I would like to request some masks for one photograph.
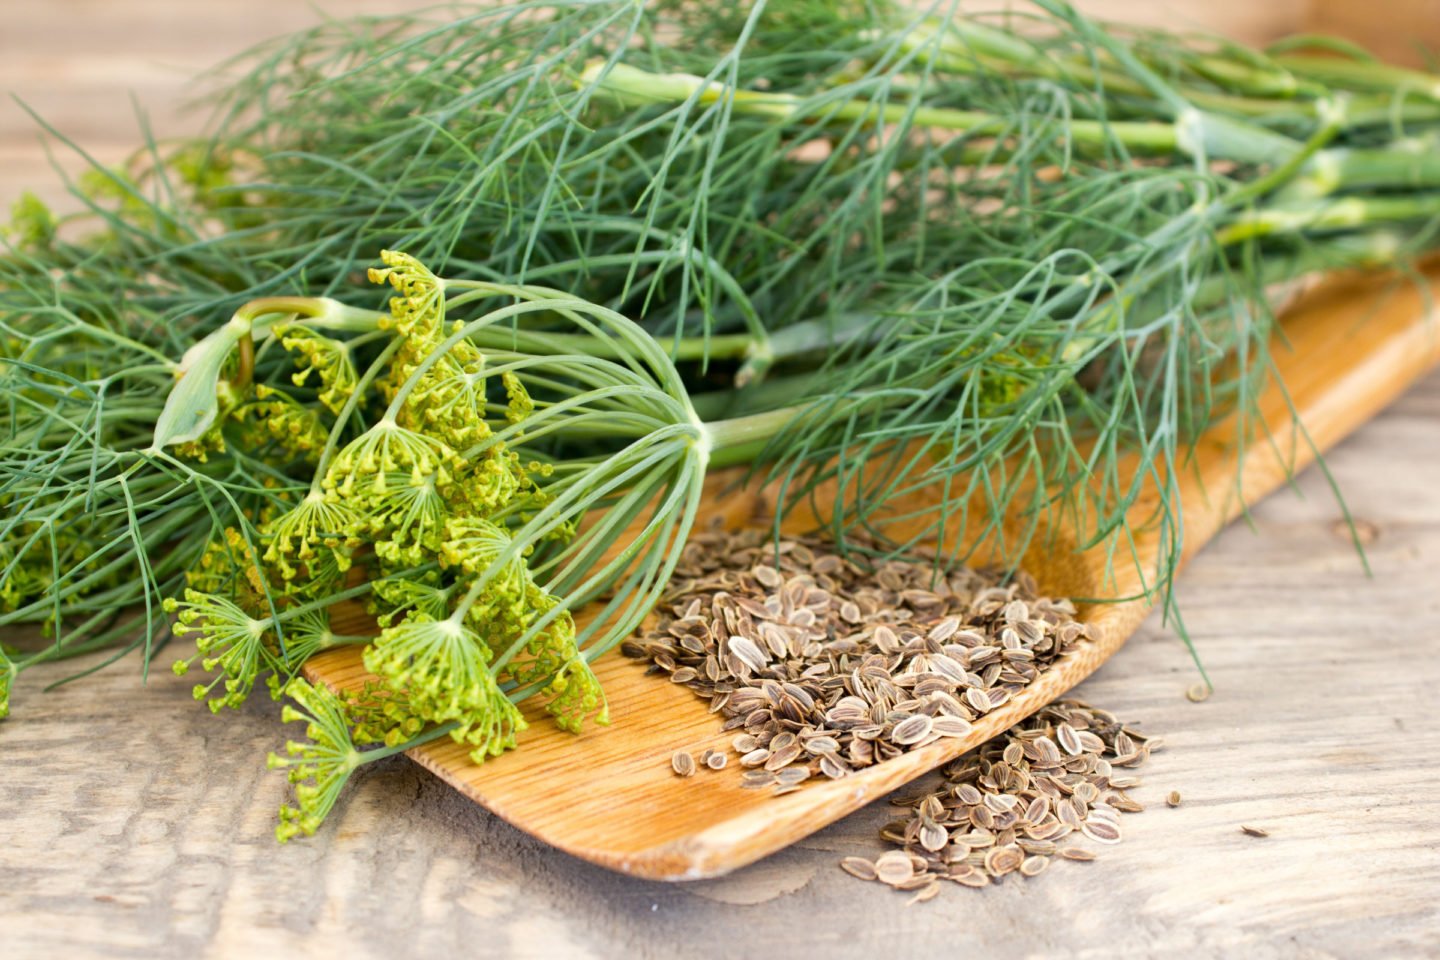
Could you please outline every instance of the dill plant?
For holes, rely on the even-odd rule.
[[[106,649],[151,661],[170,630],[196,639],[197,698],[217,711],[240,704],[260,682],[296,701],[310,737],[273,762],[301,786],[279,835],[313,832],[354,769],[422,738],[451,735],[480,759],[510,746],[525,721],[515,704],[535,695],[567,729],[605,711],[589,663],[634,628],[658,598],[697,510],[705,471],[729,461],[777,483],[782,510],[830,483],[847,492],[826,520],[838,540],[857,527],[885,538],[897,498],[923,490],[936,507],[895,551],[945,536],[964,511],[1028,520],[1022,540],[1062,517],[1123,562],[1136,522],[1161,528],[1161,553],[1145,589],[1166,592],[1182,543],[1172,485],[1194,435],[1233,410],[1239,438],[1266,372],[1274,286],[1326,269],[1403,263],[1432,245],[1440,201],[1440,109],[1433,77],[1292,45],[1266,53],[1215,40],[1095,25],[1058,0],[1021,15],[960,16],[952,6],[786,0],[735,5],[606,2],[518,4],[334,23],[275,41],[215,73],[213,135],[177,144],[151,142],[120,170],[93,169],[74,185],[85,213],[59,220],[31,197],[18,203],[0,262],[0,393],[7,416],[0,461],[0,624],[41,623],[52,637],[31,651],[0,648],[0,713],[15,677],[36,664]],[[354,695],[330,694],[294,677],[310,655],[358,644],[377,682]],[[358,599],[378,617],[376,636],[337,636],[330,609]],[[1148,486],[1159,490],[1155,516],[1136,520],[1127,509]],[[395,287],[388,310],[370,310],[369,279]]]

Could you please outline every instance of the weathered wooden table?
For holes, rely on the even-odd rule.
[[[629,880],[545,849],[398,757],[362,775],[317,838],[279,848],[269,834],[286,785],[262,761],[285,734],[266,698],[219,720],[190,699],[189,683],[160,670],[144,685],[132,664],[41,695],[38,681],[66,676],[66,664],[28,674],[0,734],[0,957],[398,956],[449,953],[470,957],[875,956],[1435,956],[1440,946],[1440,546],[1440,375],[1432,376],[1328,458],[1363,533],[1374,577],[1365,578],[1324,478],[1314,469],[1205,551],[1182,577],[1184,616],[1218,689],[1205,704],[1185,700],[1195,674],[1180,640],[1154,620],[1077,694],[1165,735],[1169,745],[1143,770],[1145,813],[1125,818],[1127,840],[1090,865],[1058,862],[1042,877],[977,892],[949,886],[937,900],[905,909],[903,896],[850,879],[834,866],[842,854],[875,855],[885,807],[868,808],[781,854],[728,878],[677,887]],[[107,161],[119,159],[136,139],[123,88],[134,87],[163,132],[186,128],[172,110],[180,80],[221,55],[308,19],[306,9],[276,0],[205,4],[142,0],[121,4],[52,0],[43,4],[9,4],[0,20],[0,90],[21,94]],[[61,192],[21,112],[9,103],[0,109],[0,203],[32,184],[53,199]],[[1266,839],[1242,835],[1242,823],[1270,830]],[[1173,789],[1185,798],[1175,810],[1162,800]]]

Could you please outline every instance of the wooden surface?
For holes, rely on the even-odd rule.
[[[722,875],[783,848],[1003,732],[1082,681],[1123,645],[1148,613],[1148,600],[1082,606],[1092,640],[1067,654],[1004,706],[978,719],[967,737],[944,739],[836,781],[821,780],[783,798],[741,787],[741,769],[677,781],[668,765],[676,749],[727,752],[730,738],[704,704],[681,687],[647,676],[642,665],[613,652],[595,664],[608,698],[612,723],[575,736],[558,729],[535,704],[527,705],[531,726],[519,737],[519,749],[478,766],[469,759],[469,747],[442,739],[409,754],[466,795],[541,840],[597,864],[647,879],[690,880]],[[1222,527],[1384,407],[1440,359],[1440,332],[1426,313],[1440,286],[1420,287],[1392,278],[1351,275],[1323,284],[1287,313],[1271,348],[1278,380],[1257,400],[1258,426],[1242,445],[1232,422],[1222,421],[1197,443],[1194,456],[1177,480],[1187,555],[1192,555]],[[1063,530],[1040,535],[1022,563],[1047,595],[1119,599],[1144,593],[1139,571],[1153,571],[1160,539],[1153,488],[1130,510],[1138,544],[1135,557],[1112,557],[1109,543],[1078,554],[1071,545],[1077,539]],[[336,687],[358,688],[369,679],[359,649],[348,646],[308,662],[306,676]],[[729,482],[717,476],[701,512],[724,515],[732,527],[770,515],[764,491],[715,497]],[[920,518],[891,532],[904,543],[924,534],[935,498],[921,493],[894,505],[894,514]],[[784,528],[800,534],[824,524],[817,516],[796,508],[784,518]],[[338,633],[370,633],[374,623],[362,616],[354,626],[336,620]],[[961,531],[952,549],[972,547],[980,531]]]
[[[66,670],[52,665],[27,676],[0,739],[0,957],[402,956],[460,952],[471,957],[729,957],[751,954],[1049,956],[1357,957],[1434,955],[1440,948],[1440,771],[1440,735],[1431,719],[1440,685],[1440,376],[1433,375],[1331,454],[1329,463],[1366,535],[1374,578],[1364,578],[1323,477],[1314,469],[1253,512],[1254,532],[1233,526],[1189,566],[1179,592],[1187,623],[1218,688],[1206,704],[1189,704],[1182,692],[1195,678],[1181,643],[1154,618],[1078,694],[1165,735],[1170,745],[1144,768],[1146,813],[1126,819],[1127,839],[1092,865],[1058,864],[1040,879],[981,892],[947,888],[939,900],[904,910],[902,897],[838,872],[838,855],[880,851],[874,832],[890,815],[882,804],[866,808],[776,856],[721,880],[676,886],[623,878],[538,844],[399,757],[363,774],[318,838],[279,849],[267,835],[285,786],[261,761],[285,734],[264,698],[221,721],[192,702],[186,682],[162,672],[145,685],[124,666],[45,695],[36,690]],[[72,109],[67,130],[115,159],[130,141],[124,86],[133,83],[160,118],[180,76],[257,36],[303,21],[306,8],[273,0],[203,4],[55,0],[6,4],[0,28],[0,90]],[[21,115],[8,101],[0,110],[0,203],[48,174]],[[1270,829],[1265,840],[1240,835],[1242,822]],[[1186,797],[1173,811],[1160,800],[1172,788]]]

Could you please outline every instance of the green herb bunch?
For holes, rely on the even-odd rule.
[[[0,399],[7,416],[0,458],[0,625],[40,622],[53,637],[37,650],[0,652],[0,711],[15,677],[35,664],[104,649],[152,658],[170,630],[194,637],[212,709],[238,705],[263,679],[274,694],[295,690],[312,732],[290,773],[308,786],[286,832],[313,830],[355,765],[418,736],[453,735],[480,758],[510,745],[524,721],[515,704],[535,695],[567,729],[605,709],[588,664],[637,625],[659,596],[696,513],[707,469],[742,462],[776,485],[781,513],[829,484],[846,492],[824,519],[839,540],[858,528],[897,551],[940,538],[969,510],[993,527],[1019,516],[1031,536],[1063,516],[1087,543],[1108,542],[1121,563],[1137,523],[1159,527],[1163,547],[1145,589],[1166,591],[1183,543],[1173,485],[1195,435],[1231,411],[1240,438],[1265,375],[1276,287],[1323,269],[1403,264],[1433,245],[1440,211],[1440,85],[1311,39],[1264,52],[1195,37],[1097,26],[1057,0],[1024,15],[962,16],[952,6],[782,0],[737,4],[600,2],[519,4],[328,24],[257,50],[216,73],[214,135],[178,144],[151,143],[121,170],[95,169],[74,186],[86,213],[59,220],[31,198],[18,205],[0,264]],[[345,701],[293,679],[306,658],[343,644],[361,645],[378,685]],[[333,608],[365,602],[380,624],[373,637],[334,634]],[[895,536],[893,504],[919,491],[937,508]],[[1136,519],[1128,508],[1147,488],[1159,491],[1155,516]],[[372,278],[395,288],[387,310],[370,310]]]

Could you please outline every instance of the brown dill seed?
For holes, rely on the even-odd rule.
[[[1171,791],[1167,797],[1167,805],[1172,808],[1177,807],[1181,804],[1181,795],[1179,791]]]
[[[1135,785],[1135,777],[1112,777],[1116,759],[1133,755],[1136,764],[1146,757],[1151,737],[1120,723],[1114,715],[1076,701],[1059,701],[940,769],[937,781],[906,788],[889,799],[909,815],[886,825],[880,832],[883,841],[895,847],[873,864],[880,879],[899,891],[922,891],[928,900],[930,885],[945,879],[969,888],[1032,878],[1047,870],[1055,857],[1080,861],[1094,860],[1095,854],[1074,839],[1113,845],[1121,840],[1120,818],[1143,807],[1123,793],[1116,782]]]
[[[718,771],[726,767],[728,760],[727,756],[723,753],[712,751],[704,763],[709,769]]]
[[[682,777],[692,776],[696,771],[696,765],[693,757],[689,752],[680,751],[673,754],[671,760],[671,765],[675,774]]]
[[[858,879],[872,881],[877,879],[875,864],[869,860],[861,857],[852,856],[843,858],[839,865],[842,870]]]
[[[1270,835],[1268,831],[1262,828],[1250,825],[1242,825],[1241,830],[1246,835],[1259,838],[1269,837]]]
[[[1198,682],[1187,689],[1186,696],[1191,702],[1200,703],[1208,699],[1213,689],[1208,683],[1202,682]]]
[[[876,878],[887,885],[896,886],[914,878],[914,866],[910,858],[904,851],[893,850],[881,855],[874,863]]]

